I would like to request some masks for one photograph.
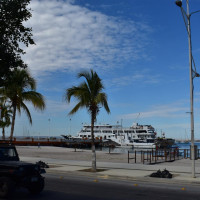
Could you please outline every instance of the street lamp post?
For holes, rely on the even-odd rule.
[[[193,80],[195,77],[199,77],[199,75],[196,71],[196,67],[194,71],[192,65],[193,65],[193,63],[195,68],[194,58],[193,60],[192,51],[191,34],[190,19],[191,15],[197,12],[200,12],[200,10],[195,12],[190,13],[189,10],[189,0],[186,0],[187,8],[187,14],[185,11],[182,6],[182,1],[180,0],[175,1],[176,5],[180,7],[181,11],[183,17],[187,32],[188,36],[189,54],[189,68],[190,86],[190,111],[191,129],[191,151],[192,169],[192,177],[195,178],[195,158],[194,139],[194,121],[193,102]]]

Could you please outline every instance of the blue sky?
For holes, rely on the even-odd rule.
[[[26,135],[35,136],[39,135],[52,136],[58,136],[69,133],[76,135],[84,123],[90,123],[89,115],[84,109],[72,116],[68,116],[69,111],[74,107],[75,101],[68,104],[62,100],[66,89],[74,85],[78,85],[82,80],[77,79],[77,73],[90,68],[94,69],[102,79],[108,96],[108,102],[111,112],[109,116],[102,108],[96,122],[103,124],[115,124],[122,121],[123,126],[129,127],[135,122],[142,124],[151,124],[157,131],[159,136],[163,131],[169,137],[185,139],[190,136],[190,116],[186,112],[190,112],[189,91],[189,74],[187,34],[180,10],[175,4],[173,0],[60,0],[33,0],[31,5],[33,17],[25,24],[32,27],[36,45],[24,50],[28,53],[23,57],[29,66],[32,75],[36,78],[38,85],[38,91],[45,96],[47,107],[43,113],[37,112],[29,105],[33,119],[33,125],[29,126],[28,119],[23,114],[17,117],[15,128],[15,136]],[[200,44],[199,38],[200,28],[199,24],[200,14],[196,13],[191,19],[193,54],[198,71],[199,68]],[[195,138],[200,138],[200,81],[196,77],[194,84]],[[190,0],[190,12],[200,9],[200,0]],[[187,3],[183,0],[184,9]]]

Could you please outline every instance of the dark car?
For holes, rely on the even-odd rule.
[[[28,189],[31,193],[35,194],[39,193],[43,190],[44,186],[44,177],[41,176],[42,173],[45,173],[45,170],[40,168],[40,165],[36,164],[28,163],[20,161],[19,158],[18,154],[14,145],[6,144],[0,144],[0,197],[6,197],[12,193],[16,187],[24,187]]]

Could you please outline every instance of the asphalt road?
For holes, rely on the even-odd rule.
[[[46,185],[44,190],[41,194],[34,196],[30,195],[29,192],[24,189],[16,190],[15,193],[8,199],[26,199],[59,200],[111,200],[146,200],[150,199],[155,200],[166,200],[164,199],[171,200],[183,199],[185,200],[189,199],[190,200],[194,199],[195,200],[199,199],[200,194],[199,185],[192,185],[170,184],[143,182],[131,180],[124,180],[106,177],[107,176],[83,176],[72,173],[68,173],[64,174],[46,174],[45,177]]]

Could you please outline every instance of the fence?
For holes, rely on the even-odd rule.
[[[176,160],[179,159],[180,154],[179,153],[179,149],[173,149],[157,150],[151,149],[153,150],[146,150],[148,151],[140,150],[136,150],[133,152],[128,151],[128,163],[130,163],[130,160],[134,160],[135,163],[137,163],[137,162],[145,164],[146,163],[150,164],[154,164],[162,162],[171,162]]]
[[[191,156],[190,151],[192,150],[188,149],[179,149],[180,153],[180,156],[186,159],[189,158],[191,159]],[[195,158],[196,160],[200,158],[200,149],[197,149],[196,145],[195,148]]]

